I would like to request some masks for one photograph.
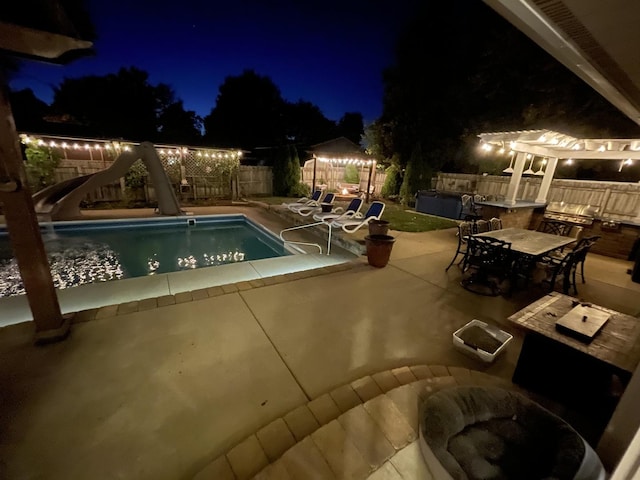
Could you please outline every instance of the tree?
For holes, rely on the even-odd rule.
[[[283,144],[285,140],[285,132],[283,118],[283,112],[285,103],[278,88],[269,77],[259,75],[252,70],[245,70],[240,76],[228,76],[220,87],[215,106],[209,115],[204,119],[205,137],[209,143],[224,146],[230,146],[248,149]]]
[[[35,132],[42,132],[45,125],[44,118],[48,112],[49,106],[43,101],[36,97],[33,91],[29,88],[17,91],[11,91],[9,97],[16,127],[18,131]]]
[[[164,141],[169,143],[189,140],[195,142],[199,139],[199,121],[194,112],[184,110],[182,101],[176,99],[173,90],[165,84],[152,85],[148,79],[148,73],[134,67],[120,69],[117,73],[100,76],[93,75],[71,79],[67,78],[55,89],[52,110],[59,115],[68,115],[76,122],[86,127],[87,134],[109,138],[122,138],[136,140]]]
[[[398,195],[402,180],[401,175],[401,171],[396,162],[394,162],[385,170],[386,176],[384,184],[381,190],[381,195],[385,198],[390,198]]]
[[[295,190],[296,192],[296,187],[300,182],[300,162],[297,150],[294,145],[288,145],[289,163],[287,180],[288,194],[292,195]]]
[[[364,131],[362,114],[358,112],[347,112],[342,116],[337,125],[337,136],[344,136],[356,144],[360,145]]]
[[[181,99],[168,105],[160,111],[158,116],[159,130],[159,135],[165,142],[183,144],[189,144],[193,145],[201,142],[202,138],[201,132],[202,128],[202,118],[197,115],[194,111],[189,110],[185,110]]]
[[[477,140],[475,136],[480,132],[548,128],[579,136],[601,137],[636,136],[640,129],[562,65],[486,5],[472,0],[452,0],[448,2],[424,2],[397,40],[394,64],[383,72],[384,87],[383,112],[372,128],[374,144],[371,148],[388,158],[397,153],[399,166],[404,167],[409,163],[416,143],[421,143],[423,164],[435,171],[442,170],[457,171],[467,169],[468,160],[475,155]],[[437,66],[437,75],[424,68],[425,52],[429,52],[429,64]],[[447,48],[433,48],[444,44]]]
[[[58,151],[45,146],[39,146],[31,145],[26,148],[25,153],[26,159],[25,166],[30,188],[34,193],[48,186],[53,184],[55,179],[54,174],[55,170],[59,164],[60,158]]]
[[[296,195],[301,191],[300,184],[300,163],[296,147],[293,145],[283,145],[274,150],[273,165],[272,169],[273,177],[273,190],[275,195],[280,196],[285,196]]]
[[[302,146],[303,148],[326,140],[335,137],[336,128],[336,124],[324,116],[319,107],[307,101],[299,100],[295,103],[286,102],[284,109],[284,119],[286,136],[288,140]]]
[[[399,192],[402,204],[407,205],[412,203],[417,192],[422,189],[429,189],[431,186],[431,170],[428,164],[423,161],[423,157],[421,145],[417,143],[406,166],[402,184]]]

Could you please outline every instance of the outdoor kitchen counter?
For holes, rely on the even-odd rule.
[[[504,229],[509,227],[529,229],[535,212],[543,213],[546,206],[544,203],[539,203],[523,201],[517,201],[515,205],[510,205],[503,201],[480,201],[475,204],[481,206],[482,217],[487,220],[491,218],[500,218]]]

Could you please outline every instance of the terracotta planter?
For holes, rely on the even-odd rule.
[[[385,220],[373,220],[368,223],[369,235],[387,235],[389,228],[389,222]]]
[[[366,250],[367,250],[368,263],[373,266],[379,268],[385,267],[389,260],[393,245],[395,241],[394,237],[387,235],[370,235],[365,237]]]

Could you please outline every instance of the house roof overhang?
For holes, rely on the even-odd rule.
[[[636,123],[640,125],[640,48],[640,29],[636,26],[640,16],[640,3],[636,0],[618,0],[614,2],[595,0],[483,0],[487,4],[577,75]]]

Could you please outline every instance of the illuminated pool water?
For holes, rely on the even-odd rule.
[[[63,222],[40,225],[56,288],[62,289],[84,284],[151,275],[225,264],[291,255],[279,239],[259,225],[242,215],[218,215],[216,216],[178,217],[167,219],[122,220]],[[0,230],[0,297],[23,294],[24,290],[16,262],[11,250],[6,230]]]

